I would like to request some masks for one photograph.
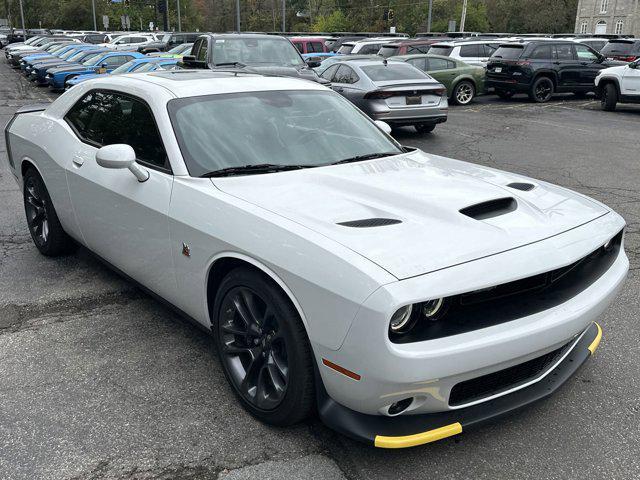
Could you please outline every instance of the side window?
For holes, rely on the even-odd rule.
[[[460,47],[460,57],[479,57],[481,56],[480,51],[480,45],[476,44],[474,45],[464,45]]]
[[[126,36],[122,37],[121,37],[114,43],[119,45],[124,44],[130,43],[130,37]]]
[[[452,63],[455,67],[455,63],[447,60],[436,58],[428,58],[428,66],[427,71],[436,71],[449,69]]]
[[[559,60],[574,60],[573,50],[572,45],[566,44],[559,44],[555,46],[556,52],[556,58]]]
[[[598,56],[587,46],[578,44],[574,47],[577,54],[577,59],[585,61],[594,61],[598,59]]]
[[[335,72],[336,72],[340,65],[336,64],[331,66],[324,71],[320,76],[328,80],[331,80]]]
[[[320,42],[312,42],[308,44],[310,48],[309,52],[315,53],[319,53],[323,52],[323,44]]]
[[[196,60],[206,62],[207,60],[207,49],[208,51],[207,39],[205,38],[206,39],[201,39],[200,47],[196,55]]]
[[[304,53],[304,51],[303,42],[294,42],[294,45],[300,53]]]
[[[195,56],[197,58],[198,53],[200,46],[202,43],[204,39],[199,39],[195,41],[194,44],[191,49],[191,55]]]
[[[133,57],[126,55],[118,55],[116,56],[111,56],[106,58],[102,63],[106,65],[107,69],[115,68],[122,65],[132,59]]]
[[[148,39],[144,37],[131,37],[130,43],[143,43],[147,41]]]
[[[408,63],[417,68],[423,71],[427,71],[426,59],[422,58],[413,58],[408,61]]]
[[[74,105],[67,114],[65,118],[82,140],[97,147],[113,144],[122,143],[130,145],[134,150],[139,161],[161,168],[168,168],[168,161],[153,115],[149,108],[144,102],[128,95],[106,91],[91,91]]]
[[[498,48],[488,44],[484,44],[486,45],[481,45],[483,52],[483,56],[488,57],[490,57],[496,50]]]
[[[550,60],[553,58],[552,45],[540,45],[534,49],[532,53],[529,58],[534,59]]]
[[[349,84],[357,82],[358,78],[351,68],[345,65],[340,65],[335,75],[334,76],[332,81],[338,83]]]

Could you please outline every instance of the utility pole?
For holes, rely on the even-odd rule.
[[[241,33],[241,27],[240,8],[240,0],[236,0],[236,29],[237,33]]]
[[[21,21],[23,33],[23,37],[26,41],[27,37],[27,31],[26,31],[24,18],[23,5],[22,0],[19,0],[20,11],[21,17]]]
[[[460,32],[464,32],[465,26],[467,7],[468,0],[464,0],[463,3],[461,19],[460,26]]]
[[[286,0],[282,0],[282,32],[284,33],[286,30]]]
[[[92,0],[92,7],[93,19],[94,31],[97,31],[97,24],[96,15],[95,0]]]
[[[164,12],[163,17],[163,23],[164,31],[167,32],[169,31],[169,7],[168,0],[164,0],[165,4]]]
[[[177,16],[178,28],[178,32],[180,32],[182,31],[181,26],[181,19],[180,4],[180,0],[176,0],[177,2]]]
[[[427,33],[429,33],[431,32],[432,20],[432,14],[433,0],[429,0],[428,9],[428,16],[427,29]]]

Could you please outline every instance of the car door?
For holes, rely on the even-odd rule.
[[[582,68],[580,68],[580,83],[586,87],[594,86],[595,77],[603,67],[602,63],[600,61],[600,57],[593,49],[586,45],[580,44],[576,44],[574,47],[577,59]]]
[[[555,44],[555,58],[553,63],[557,69],[558,75],[558,85],[559,89],[570,89],[580,84],[580,78],[581,66],[577,59],[572,45],[568,43]]]
[[[636,97],[640,96],[640,69],[639,60],[626,67],[624,71],[620,88],[623,95],[635,95]]]
[[[143,100],[125,93],[103,90],[92,90],[79,99],[64,117],[73,134],[68,149],[70,159],[67,176],[71,200],[84,241],[91,250],[113,265],[158,294],[169,297],[171,290],[175,288],[167,216],[172,188],[173,178],[164,147],[152,111]],[[149,179],[141,183],[127,169],[108,169],[98,165],[95,156],[101,146],[120,143],[129,144],[136,153],[139,162],[149,173]]]
[[[103,61],[100,66],[108,72],[110,73],[115,69],[133,59],[133,55],[124,53],[119,55],[111,55],[107,57]]]
[[[114,44],[114,49],[117,50],[124,50],[128,48],[129,48],[130,38],[130,36],[122,36],[118,38]]]
[[[443,59],[431,57],[427,59],[427,73],[435,79],[444,85],[449,93],[452,91],[452,84],[458,73],[455,62]]]

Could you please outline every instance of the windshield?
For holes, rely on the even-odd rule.
[[[273,65],[300,66],[304,65],[304,62],[297,50],[287,39],[277,38],[227,38],[215,40],[213,51],[213,60],[216,65],[222,64],[239,63],[250,65],[268,64]]]
[[[277,91],[241,93],[184,98],[171,100],[168,105],[169,114],[190,174],[194,177],[225,168],[264,164],[317,166],[328,164],[356,156],[385,152],[402,153],[400,147],[384,134],[363,114],[348,101],[339,95],[329,91],[308,91]]]
[[[116,74],[125,73],[129,71],[132,66],[136,63],[136,60],[132,60],[118,67],[111,72],[111,74]]]
[[[610,41],[602,48],[601,54],[613,54],[620,55],[620,54],[624,55],[632,53],[634,49],[634,42]]]
[[[88,58],[88,56],[96,54],[89,51],[83,50],[84,51],[77,52],[71,56],[67,59],[71,62],[75,61],[79,61],[83,59],[84,58]]]
[[[353,44],[344,44],[338,49],[337,53],[347,55],[351,53],[354,48],[355,45]]]
[[[77,50],[76,50],[72,48],[60,55],[60,58],[65,59],[67,59],[71,57],[77,53]]]
[[[85,59],[82,63],[83,65],[88,66],[92,66],[96,65],[98,61],[102,58],[103,54],[95,54]]]
[[[423,80],[429,78],[431,78],[423,72],[408,64],[404,63],[396,63],[390,62],[386,65],[382,64],[378,65],[366,66],[361,67],[362,71],[373,81],[413,80]]]
[[[172,34],[170,33],[166,34],[164,34],[161,39],[162,42],[167,43],[170,41]]]
[[[167,53],[172,54],[176,54],[180,53],[187,48],[189,48],[193,45],[191,44],[180,44],[182,45],[178,45],[167,51]]]
[[[400,47],[387,45],[388,46],[382,46],[378,54],[386,58],[397,55],[400,49]]]
[[[501,46],[493,53],[492,58],[501,58],[509,60],[518,59],[522,54],[524,50],[522,46]]]
[[[432,46],[429,50],[429,55],[434,55],[449,56],[453,50],[453,47],[445,46]]]

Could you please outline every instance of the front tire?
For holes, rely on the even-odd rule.
[[[601,102],[602,109],[606,111],[615,111],[618,100],[618,93],[616,88],[614,84],[609,83],[604,86],[602,91]]]
[[[452,100],[455,104],[462,105],[466,105],[470,103],[475,97],[475,88],[474,84],[468,81],[463,80],[458,83],[453,89]]]
[[[421,124],[416,124],[414,127],[418,133],[428,133],[433,132],[436,126],[435,124],[431,124],[419,123]]]
[[[543,103],[547,102],[551,99],[555,89],[554,84],[551,78],[547,77],[538,77],[534,82],[530,89],[529,95],[530,99],[537,103]]]
[[[282,290],[262,273],[248,267],[240,267],[233,270],[222,280],[214,302],[212,330],[214,334],[214,341],[226,377],[244,408],[255,417],[266,423],[278,426],[292,425],[303,420],[312,413],[315,403],[315,394],[312,352],[305,328],[296,310]]]
[[[37,171],[33,168],[29,168],[23,178],[23,197],[28,227],[34,243],[42,255],[55,257],[71,253],[77,249],[77,245],[73,239],[66,234],[60,222],[44,182]]]

